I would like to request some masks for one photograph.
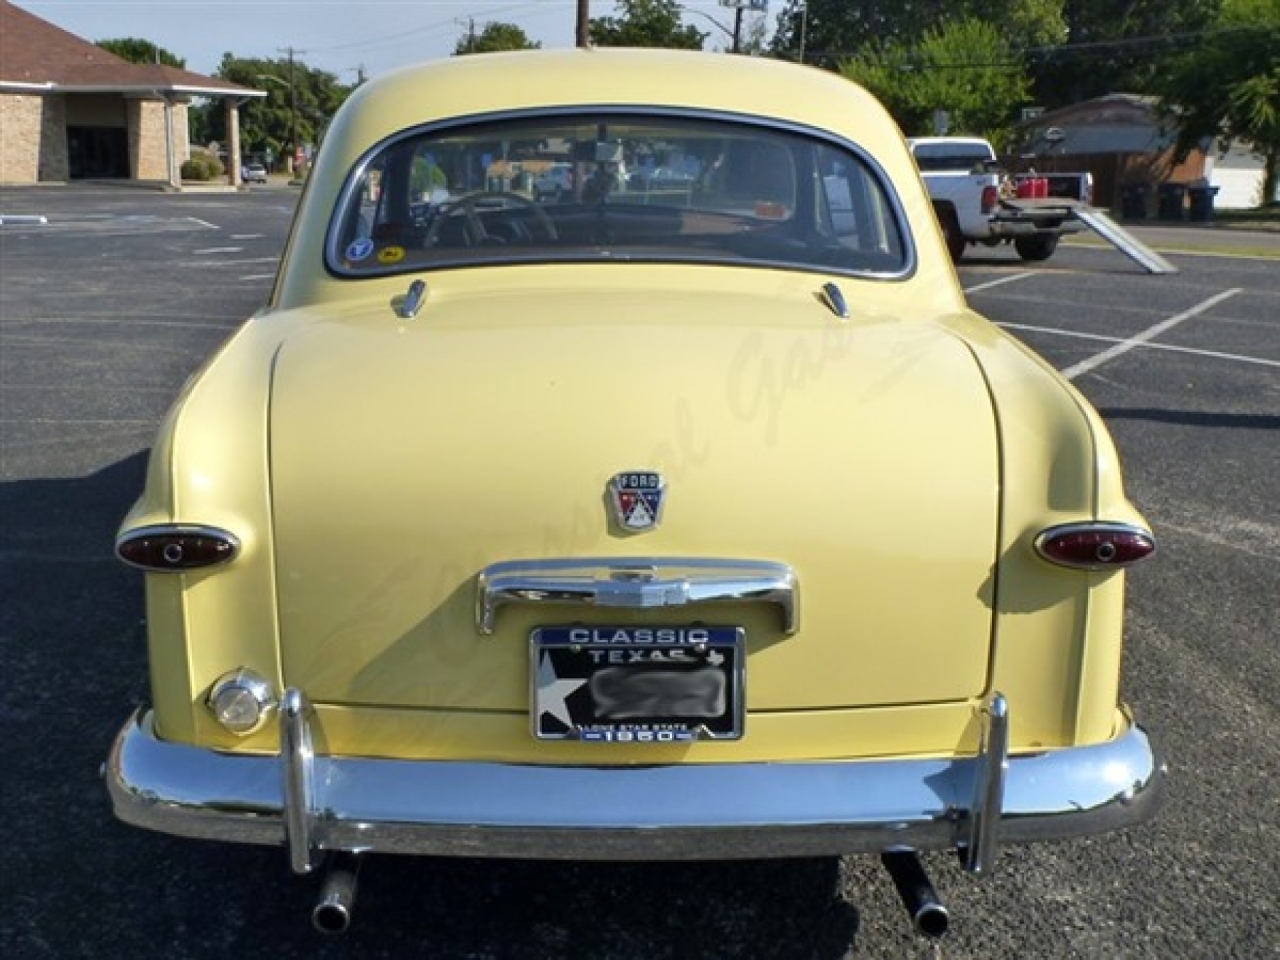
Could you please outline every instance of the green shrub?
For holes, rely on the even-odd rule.
[[[181,176],[184,181],[204,181],[209,179],[209,169],[200,159],[192,158],[182,163],[181,170]]]
[[[181,179],[202,182],[212,180],[221,176],[226,172],[220,160],[213,154],[197,153],[181,165]]]

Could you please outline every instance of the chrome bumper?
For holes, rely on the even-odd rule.
[[[150,715],[140,711],[125,724],[103,770],[117,817],[132,825],[189,837],[287,846],[294,871],[306,873],[326,850],[547,859],[662,860],[831,855],[953,848],[965,852],[970,870],[989,869],[998,843],[1065,839],[1129,826],[1150,818],[1157,805],[1165,768],[1136,723],[1108,743],[1025,756],[1006,757],[1007,719],[1003,698],[996,696],[984,711],[983,751],[973,758],[680,765],[630,768],[567,767],[464,762],[414,762],[312,754],[308,707],[296,691],[289,691],[282,707],[282,756],[235,756],[163,741],[153,733]]]

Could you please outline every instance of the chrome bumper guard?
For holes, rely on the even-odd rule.
[[[437,761],[407,761],[316,755],[312,749],[309,707],[300,693],[290,689],[282,702],[282,756],[233,756],[158,739],[148,713],[137,712],[118,734],[104,771],[116,815],[127,824],[187,837],[287,846],[294,871],[305,874],[328,851],[587,860],[681,860],[834,855],[905,850],[957,849],[973,872],[990,870],[998,843],[1057,840],[1099,833],[1144,822],[1156,811],[1165,770],[1143,730],[1132,722],[1113,742],[1023,756],[1007,756],[1007,706],[999,695],[985,705],[981,753],[972,758],[705,764],[610,768]]]

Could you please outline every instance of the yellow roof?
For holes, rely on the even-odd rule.
[[[385,137],[408,127],[445,118],[551,106],[594,105],[653,105],[714,110],[771,117],[834,131],[866,147],[875,156],[898,151],[901,139],[898,129],[874,98],[856,84],[829,72],[772,59],[672,50],[610,48],[515,52],[460,56],[393,71],[373,79],[354,93],[328,133],[359,153]]]

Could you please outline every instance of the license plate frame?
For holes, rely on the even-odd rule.
[[[551,625],[535,628],[530,635],[530,719],[533,736],[540,740],[568,740],[593,743],[687,743],[702,740],[737,740],[743,736],[745,709],[745,629],[734,626],[617,626]]]

